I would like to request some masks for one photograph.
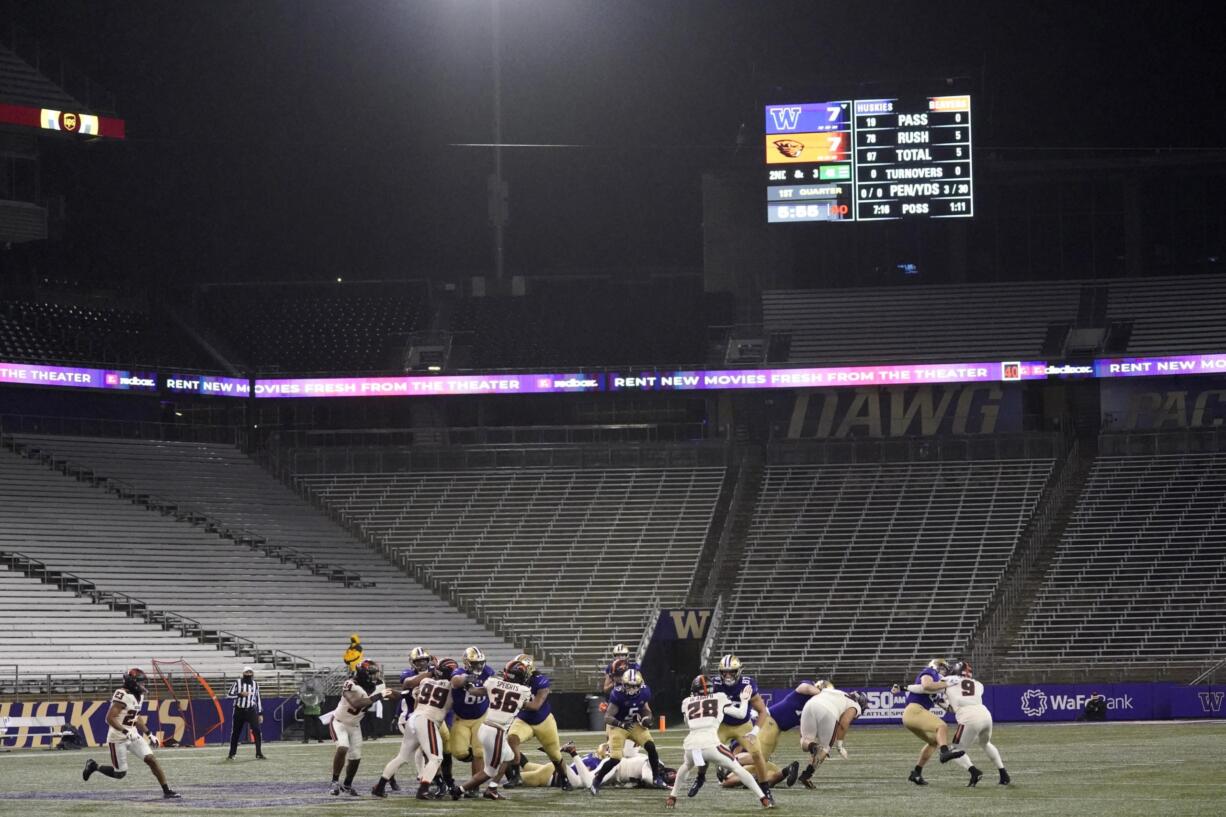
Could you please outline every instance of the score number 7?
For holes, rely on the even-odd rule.
[[[841,105],[828,105],[826,109],[828,113],[828,122],[837,122],[843,109]]]

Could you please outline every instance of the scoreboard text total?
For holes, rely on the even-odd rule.
[[[769,222],[883,220],[923,217],[944,218],[973,216],[971,101],[968,95],[906,99],[878,99],[768,105],[765,109],[765,159],[767,167],[767,217]]]

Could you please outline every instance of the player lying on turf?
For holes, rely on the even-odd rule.
[[[114,690],[106,718],[108,728],[107,743],[112,765],[100,765],[92,758],[86,761],[82,779],[88,781],[94,772],[116,779],[124,779],[128,769],[127,757],[130,752],[144,761],[160,784],[165,799],[175,799],[181,796],[169,788],[164,774],[146,738],[150,733],[146,720],[140,715],[147,692],[147,678],[141,669],[133,668],[124,675],[122,687]]]
[[[811,779],[816,767],[826,760],[837,741],[842,741],[853,721],[860,716],[867,705],[867,697],[861,692],[846,693],[831,687],[810,698],[803,707],[800,726],[800,748],[810,754],[810,761],[799,777],[806,787],[812,788]]]
[[[603,785],[616,784],[641,788],[655,788],[652,770],[647,756],[641,753],[632,742],[625,746],[623,758],[606,778]],[[589,752],[580,757],[574,743],[570,741],[562,747],[562,751],[577,759],[564,767],[571,786],[590,790],[594,777],[594,773],[609,756],[609,747],[604,743],[593,752]],[[523,785],[541,787],[558,785],[557,774],[552,765],[527,763],[521,769]],[[675,778],[676,770],[661,765],[661,778],[670,784]]]
[[[361,721],[367,709],[373,706],[378,698],[376,691],[381,682],[379,665],[372,660],[366,659],[359,664],[353,676],[345,681],[342,686],[340,699],[329,723],[330,733],[337,746],[333,757],[331,795],[344,793],[354,796],[359,796],[352,784],[360,764],[362,749]],[[346,770],[343,784],[339,781],[341,770]]]
[[[991,741],[993,725],[992,715],[983,703],[983,684],[973,679],[973,670],[969,662],[959,661],[950,666],[950,675],[943,679],[949,685],[945,691],[945,709],[953,713],[958,724],[953,741],[954,748],[964,750],[977,743],[982,747],[999,772],[999,784],[1008,785],[1011,780],[998,750]],[[969,771],[970,777],[968,786],[975,787],[983,773],[973,765],[969,757],[963,756],[955,760],[956,764]]]
[[[946,723],[930,711],[937,698],[949,685],[941,679],[948,671],[948,663],[943,659],[934,659],[919,673],[913,684],[906,687],[907,693],[902,719],[902,725],[925,743],[919,755],[916,765],[907,779],[918,785],[928,785],[923,776],[923,768],[930,759],[935,749],[939,747],[940,753],[939,759],[942,764],[966,754],[963,750],[952,750],[949,746],[948,731]]]
[[[658,753],[650,732],[645,723],[651,723],[652,715],[650,706],[651,692],[638,670],[629,669],[624,672],[620,684],[610,695],[605,717],[609,740],[609,756],[596,771],[592,793],[597,792],[605,779],[624,758],[624,748],[628,739],[646,752],[653,776],[653,784],[661,789],[668,787],[662,779]]]
[[[734,717],[747,716],[748,701],[732,701],[725,693],[713,691],[707,677],[699,675],[691,683],[691,695],[682,702],[682,713],[689,731],[683,743],[684,760],[676,775],[671,792],[666,799],[666,808],[674,808],[679,794],[690,771],[696,768],[703,769],[709,764],[725,769],[740,779],[741,783],[752,791],[764,808],[773,808],[773,801],[748,771],[737,762],[730,751],[720,743],[718,731],[725,713],[731,713]],[[694,787],[689,791],[690,796],[696,795],[700,787]]]

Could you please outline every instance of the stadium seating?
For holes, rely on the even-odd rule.
[[[1054,465],[1045,459],[887,464],[767,466],[750,523],[742,565],[725,605],[716,653],[735,653],[755,677],[782,682],[816,673],[850,684],[894,681],[935,655],[952,654],[964,647],[995,588]]]
[[[30,362],[73,362],[111,364],[118,367],[153,366],[199,367],[210,364],[188,339],[166,320],[153,320],[148,311],[135,304],[126,307],[111,307],[101,301],[87,300],[62,302],[52,297],[8,297],[0,298],[0,359]]]
[[[242,364],[267,371],[306,372],[344,372],[386,370],[399,363],[393,359],[396,348],[404,344],[403,336],[428,322],[426,286],[420,282],[378,284],[312,284],[213,286],[205,288],[200,296],[200,313]]]
[[[124,501],[104,491],[55,472],[35,461],[0,452],[7,499],[0,534],[0,549],[16,550],[146,602],[151,608],[172,611],[248,639],[267,649],[279,649],[322,665],[336,664],[351,632],[359,631],[370,655],[394,666],[420,641],[438,651],[456,652],[475,642],[494,658],[508,658],[515,650],[405,576],[232,448],[221,446],[62,437],[17,436],[18,445],[48,453],[99,476],[121,480],[136,491],[157,496],[208,517],[332,562],[342,562],[375,587],[348,587],[192,525]]]
[[[471,366],[492,368],[691,363],[705,362],[708,325],[729,322],[732,313],[722,297],[704,294],[700,277],[684,277],[627,281],[596,279],[533,281],[533,290],[524,297],[471,298],[458,303],[451,325],[461,338],[471,333]]]
[[[615,640],[636,643],[644,632],[646,619],[657,607],[684,603],[712,517],[724,468],[614,468],[610,469],[514,468],[444,472],[312,475],[298,477],[312,493],[450,588],[457,598],[479,610],[486,622],[498,622],[512,632],[531,636],[559,663],[593,676]]]
[[[150,658],[183,657],[199,672],[208,675],[234,674],[238,662],[233,655],[161,627],[94,603],[88,598],[69,593],[0,565],[0,649],[5,667],[0,670],[0,690],[11,684],[10,666],[15,664],[20,674],[37,676],[120,675],[135,663],[147,666]]]
[[[763,322],[768,334],[791,334],[790,362],[839,363],[866,362],[1016,360],[1042,359],[1040,352],[1049,322],[1076,320],[1081,282],[1038,282],[983,285],[931,285],[906,287],[829,290],[780,290],[763,292]]]
[[[1012,666],[1091,665],[1101,671],[1109,665],[1189,663],[1197,667],[1226,650],[1226,496],[1226,453],[1137,457],[1101,457],[1097,459],[1036,598],[1008,655]]]
[[[1110,282],[1106,316],[1111,321],[1131,321],[1132,329],[1127,350],[1132,355],[1165,355],[1183,353],[1220,353],[1226,348],[1226,277],[1219,275],[1203,275],[1154,278],[1123,279]]]

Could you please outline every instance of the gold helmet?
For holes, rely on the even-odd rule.
[[[419,673],[428,670],[433,662],[432,657],[428,650],[423,647],[419,646],[413,648],[409,654],[410,665]]]
[[[643,676],[638,670],[632,669],[628,669],[622,675],[620,680],[624,691],[631,696],[635,695],[639,691],[643,684]]]
[[[733,683],[739,679],[742,667],[740,659],[731,653],[723,656],[720,660],[718,670],[719,677],[726,683]]]
[[[478,673],[485,669],[486,662],[486,658],[483,652],[477,646],[470,646],[464,651],[463,660],[464,669],[469,672]]]
[[[631,652],[631,650],[629,646],[623,643],[617,643],[612,650],[612,655],[614,659],[629,659]]]
[[[527,668],[530,674],[535,671],[535,662],[532,656],[525,653],[522,653],[515,656],[512,660],[524,664]]]
[[[937,657],[930,661],[927,666],[929,668],[938,670],[943,676],[949,673],[949,664],[946,659]]]

